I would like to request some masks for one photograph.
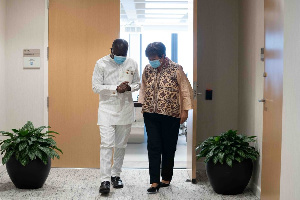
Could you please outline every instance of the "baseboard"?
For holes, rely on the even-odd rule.
[[[260,200],[261,192],[261,187],[260,187],[254,183],[252,182],[250,186],[251,189],[255,196],[259,198]]]
[[[206,168],[205,163],[201,161],[197,161],[196,164],[196,169],[197,171],[202,170],[206,170]]]

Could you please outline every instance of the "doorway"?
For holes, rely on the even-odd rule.
[[[180,1],[173,0],[163,1],[143,1],[121,0],[120,13],[120,37],[128,41],[129,47],[128,56],[136,60],[139,64],[140,78],[144,68],[148,63],[148,59],[145,55],[145,50],[148,44],[152,42],[163,42],[166,47],[166,56],[175,62],[183,66],[185,72],[189,78],[190,82],[193,80],[193,41],[192,32],[193,28],[189,22],[189,17],[193,17],[188,0]],[[132,126],[132,130],[126,150],[123,166],[125,168],[148,168],[147,141],[147,134],[144,127],[143,118],[141,114],[141,107],[135,105],[135,121]],[[187,168],[187,141],[186,137],[187,127],[186,121],[180,128],[178,133],[179,135],[175,159],[174,168],[178,168],[183,169]],[[135,102],[138,98],[138,92],[134,92],[133,97]]]

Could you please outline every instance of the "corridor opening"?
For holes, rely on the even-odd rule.
[[[121,0],[120,23],[120,37],[128,41],[129,45],[128,56],[134,59],[138,62],[139,66],[140,77],[142,77],[143,69],[149,62],[145,54],[145,50],[148,44],[152,42],[161,42],[165,44],[166,48],[166,56],[175,62],[183,66],[184,71],[192,84],[193,70],[193,58],[192,15],[191,11],[192,7],[192,1],[187,0],[181,1],[176,0],[160,1]],[[135,102],[135,121],[132,126],[132,129],[125,155],[123,166],[125,168],[148,168],[147,141],[147,134],[145,128],[140,106]],[[186,137],[187,121],[180,128],[178,132],[179,135],[178,140],[174,168],[187,168],[187,142]],[[138,92],[134,92],[133,97],[134,102],[138,100]]]

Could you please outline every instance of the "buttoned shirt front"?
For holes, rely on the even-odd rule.
[[[92,88],[95,93],[99,94],[98,125],[124,125],[131,124],[134,119],[134,108],[132,96],[132,92],[138,91],[140,87],[140,80],[138,68],[138,64],[132,59],[127,57],[127,58],[123,64],[118,64],[108,55],[107,55],[96,62],[93,74],[92,81]],[[131,91],[127,91],[124,93],[118,93],[116,90],[117,86],[123,82],[128,80],[130,88],[131,86]]]

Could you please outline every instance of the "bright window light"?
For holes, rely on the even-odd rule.
[[[161,14],[161,13],[165,14],[184,14],[188,13],[188,10],[157,10],[153,9],[149,10],[146,9],[145,12],[147,14],[158,14],[156,13]]]
[[[180,20],[176,19],[163,19],[165,20],[159,19],[145,19],[145,23],[150,24],[179,24],[180,22]]]
[[[145,8],[188,8],[188,5],[186,4],[175,4],[159,3],[146,3],[145,6]]]
[[[156,18],[167,19],[165,18],[170,19],[170,18],[173,19],[179,19],[185,16],[183,15],[164,15],[154,14],[156,15],[150,14],[145,14],[145,18]]]
[[[173,2],[180,1],[181,2],[185,0],[163,0],[164,1],[168,1]],[[145,2],[151,1],[150,2],[154,1],[161,2],[162,0],[145,0]],[[189,1],[184,1],[187,2]]]

